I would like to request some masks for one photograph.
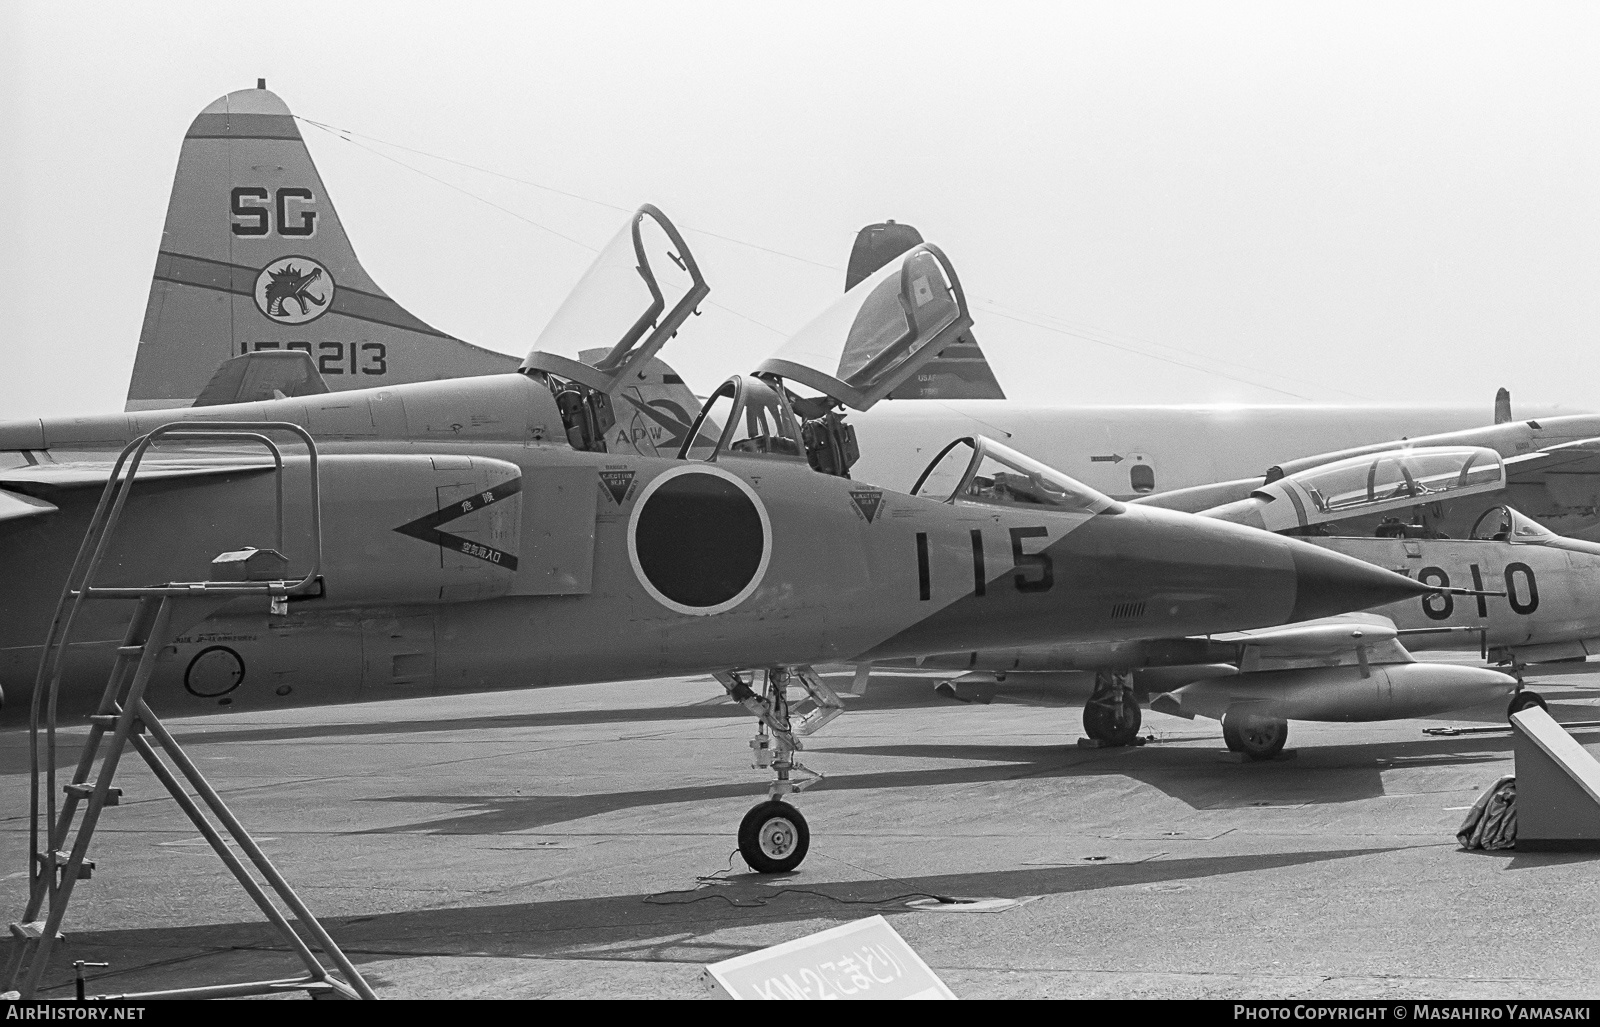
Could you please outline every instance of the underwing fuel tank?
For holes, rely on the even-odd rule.
[[[1248,704],[1251,714],[1285,720],[1356,722],[1420,717],[1469,707],[1509,696],[1517,688],[1514,678],[1486,668],[1425,663],[1372,664],[1365,673],[1360,665],[1297,668],[1246,673],[1193,682],[1154,699],[1150,708],[1163,712],[1220,719],[1230,707]]]

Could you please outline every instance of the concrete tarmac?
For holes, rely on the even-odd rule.
[[[803,761],[828,779],[798,800],[813,832],[809,857],[792,876],[756,876],[734,855],[737,824],[768,783],[748,762],[754,722],[703,677],[185,719],[170,725],[246,825],[383,998],[710,998],[703,965],[881,912],[959,996],[974,998],[1593,998],[1600,994],[1600,866],[1591,855],[1459,852],[1453,835],[1474,798],[1513,766],[1510,731],[1435,737],[1424,726],[1505,723],[1503,706],[1420,720],[1361,725],[1292,724],[1293,759],[1263,763],[1226,762],[1218,724],[1145,712],[1147,746],[1105,750],[1076,747],[1083,691],[1003,685],[992,706],[937,699],[932,676],[878,673],[865,697],[809,742]],[[70,997],[73,959],[112,964],[90,973],[90,994],[111,994],[295,975],[299,964],[133,753],[118,776],[124,802],[106,811],[91,854],[99,869],[78,887],[49,975],[49,996]],[[10,923],[26,903],[27,733],[14,728],[0,733],[0,905]],[[1600,663],[1537,685],[1560,721],[1600,720]],[[928,895],[1025,899],[1004,912],[913,911],[906,902]],[[59,765],[75,762],[82,729],[66,730]],[[1573,732],[1600,753],[1600,728]]]

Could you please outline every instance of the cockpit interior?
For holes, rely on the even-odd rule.
[[[932,460],[913,487],[910,494],[942,502],[1008,506],[1046,507],[1062,513],[1115,514],[1125,510],[1122,504],[1041,463],[985,436],[968,436],[951,442]]]

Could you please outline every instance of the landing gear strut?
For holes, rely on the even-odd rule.
[[[1240,708],[1231,708],[1224,713],[1222,724],[1224,740],[1229,750],[1241,753],[1251,760],[1267,760],[1275,756],[1283,749],[1287,739],[1288,726],[1286,720],[1259,715]]]
[[[728,693],[758,719],[757,732],[750,742],[755,769],[772,769],[777,779],[768,787],[768,799],[748,811],[738,831],[739,853],[751,868],[761,873],[780,873],[794,870],[803,860],[809,848],[809,828],[803,815],[784,799],[822,780],[822,776],[805,768],[793,755],[804,747],[799,737],[813,734],[843,711],[843,700],[808,667],[772,667],[754,671],[731,671],[715,675]],[[792,704],[787,693],[791,685],[797,685],[805,694]]]
[[[1141,723],[1141,711],[1133,690],[1133,677],[1131,672],[1100,671],[1096,673],[1094,692],[1083,709],[1083,729],[1089,738],[1104,745],[1123,746],[1135,744]]]

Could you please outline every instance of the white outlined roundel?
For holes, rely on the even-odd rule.
[[[639,494],[629,518],[627,535],[629,559],[637,579],[651,597],[673,612],[698,616],[719,614],[739,606],[759,587],[770,564],[773,534],[769,515],[757,492],[741,478],[721,468],[699,463],[670,469],[649,482]]]
[[[308,257],[291,255],[276,259],[263,268],[255,282],[253,296],[258,309],[273,322],[289,325],[300,325],[315,320],[331,308],[335,292],[334,278],[325,266]]]

